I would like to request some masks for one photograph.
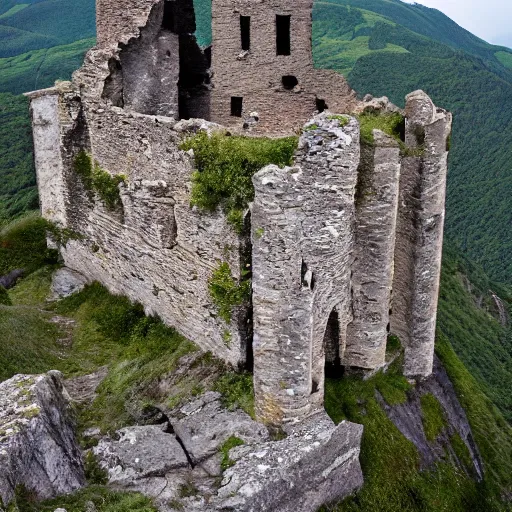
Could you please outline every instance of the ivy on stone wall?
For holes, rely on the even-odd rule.
[[[212,274],[208,284],[210,296],[218,309],[219,315],[226,323],[230,323],[232,319],[233,310],[238,306],[242,305],[250,300],[251,292],[251,280],[243,280],[240,282],[233,278],[229,264],[222,261]]]
[[[214,211],[220,206],[227,215],[228,220],[238,233],[242,232],[244,212],[254,197],[254,190],[252,182],[252,176],[266,165],[273,164],[283,167],[292,164],[293,156],[298,144],[298,137],[292,137],[273,139],[261,137],[232,136],[225,132],[217,132],[210,135],[205,132],[201,132],[184,141],[180,148],[186,151],[193,150],[195,159],[196,171],[193,176],[193,184],[191,198],[191,204],[206,210]]]
[[[124,175],[112,175],[106,171],[85,151],[80,151],[76,157],[74,163],[74,170],[80,177],[84,186],[89,193],[92,200],[96,193],[104,203],[108,210],[114,210],[122,206],[118,185],[127,180]]]

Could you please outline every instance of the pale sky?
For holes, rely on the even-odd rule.
[[[491,43],[512,47],[512,0],[507,0],[407,0],[407,3],[418,3],[438,9],[443,12],[457,23],[479,37]]]

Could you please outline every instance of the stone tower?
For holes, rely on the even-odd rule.
[[[313,0],[275,0],[268,2],[245,0],[213,0],[212,39],[212,88],[211,120],[227,126],[247,125],[256,120],[255,132],[288,133],[299,130],[315,111],[331,110],[337,112],[351,111],[356,103],[355,95],[343,77],[333,71],[314,69],[312,50],[312,12]]]

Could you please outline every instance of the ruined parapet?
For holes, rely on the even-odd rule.
[[[352,271],[352,305],[353,319],[347,329],[347,338],[343,364],[350,367],[373,370],[384,365],[389,321],[390,298],[393,278],[393,269],[400,166],[401,161],[399,144],[395,139],[376,129],[373,133],[374,144],[362,144],[355,203],[356,207],[356,218],[354,256]]]
[[[393,285],[391,331],[399,337],[405,348],[405,376],[422,377],[430,375],[432,371],[443,237],[448,148],[452,117],[450,113],[435,107],[431,99],[422,91],[417,91],[407,96],[406,109],[406,145],[410,156],[404,157],[401,171],[395,255],[395,275]]]
[[[139,28],[145,25],[152,7],[160,1],[158,0],[125,0],[121,1],[107,0],[96,0],[96,16],[97,42],[98,46],[103,46],[116,45],[120,42],[126,42],[131,37],[137,37]]]
[[[349,306],[351,254],[353,241],[354,199],[359,159],[359,126],[356,120],[347,116],[334,116],[323,113],[308,123],[301,137],[296,157],[296,167],[281,169],[271,165],[254,175],[255,197],[252,211],[254,348],[254,376],[257,417],[263,421],[275,425],[300,419],[323,407],[325,344],[334,343],[333,352],[341,353],[340,340],[348,321],[347,315]],[[336,336],[325,338],[328,323],[335,323]]]

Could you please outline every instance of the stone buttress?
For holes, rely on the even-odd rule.
[[[396,240],[391,323],[391,332],[399,337],[405,349],[405,375],[412,377],[426,377],[432,373],[435,337],[436,319],[441,267],[449,138],[451,131],[452,118],[451,114],[435,106],[430,98],[421,90],[406,96],[406,143],[409,155],[404,157],[402,163]]]
[[[361,160],[358,171],[358,181],[355,200],[356,212],[354,259],[352,270],[352,306],[353,320],[347,327],[346,346],[343,362],[345,366],[368,370],[379,368],[385,364],[386,344],[388,333],[391,287],[392,288],[396,224],[398,201],[398,192],[401,156],[398,142],[393,138],[376,129],[373,133],[374,144],[361,143]]]
[[[322,114],[311,121],[301,136],[295,167],[280,169],[274,166],[267,167],[254,176],[255,198],[252,210],[254,350],[254,381],[257,415],[263,421],[276,425],[302,418],[323,407],[325,345],[333,342],[340,353],[339,336],[324,340],[328,322],[334,316],[338,333],[346,326],[349,306],[354,214],[354,198],[359,160],[359,126],[356,119]]]

